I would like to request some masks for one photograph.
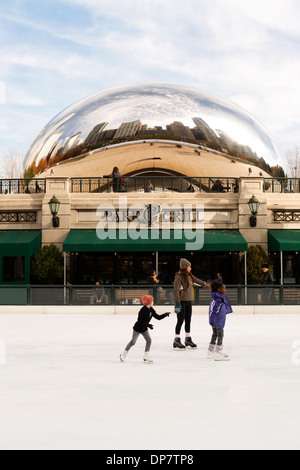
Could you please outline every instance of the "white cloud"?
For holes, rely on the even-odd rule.
[[[93,58],[85,56],[82,54],[72,53],[68,54],[60,51],[56,48],[50,46],[48,51],[37,47],[32,51],[28,51],[26,46],[17,46],[5,49],[0,51],[0,62],[5,65],[36,69],[42,71],[54,72],[55,73],[62,76],[69,77],[85,77],[90,71],[97,74],[104,73],[107,67],[106,65],[95,62]]]
[[[73,91],[65,95],[66,100],[71,95],[78,99],[87,94],[120,84],[155,81],[176,82],[192,85],[219,94],[236,102],[246,109],[265,125],[275,137],[285,144],[290,136],[293,143],[297,136],[294,125],[300,121],[299,103],[300,63],[299,45],[300,33],[299,23],[300,11],[300,0],[254,0],[247,2],[236,0],[153,0],[62,0],[58,3],[70,9],[80,6],[90,13],[90,21],[83,22],[80,28],[74,26],[67,17],[63,28],[55,22],[55,16],[40,21],[32,14],[5,14],[9,24],[22,25],[32,31],[32,36],[38,38],[41,32],[49,36],[48,45],[30,42],[10,44],[0,48],[0,61],[4,75],[0,78],[10,84],[9,78],[16,71],[33,70],[35,79],[47,79],[48,95],[34,96],[34,87],[24,83],[17,92],[17,83],[13,80],[14,104],[44,106],[56,96],[60,99],[64,98],[51,84],[51,75],[55,76],[55,87],[59,81],[62,87]],[[61,103],[61,109],[72,103],[66,101]]]
[[[7,91],[7,105],[16,105],[24,107],[36,107],[45,106],[49,105],[49,101],[45,100],[38,96],[34,93],[26,89],[26,86],[21,85],[17,86],[8,86]]]

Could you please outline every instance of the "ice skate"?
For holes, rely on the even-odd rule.
[[[143,361],[147,363],[151,363],[152,365],[153,361],[151,357],[150,357],[148,352],[145,352],[143,359]]]
[[[229,355],[222,351],[223,346],[216,346],[216,348],[214,358],[215,361],[228,361],[230,360]]]
[[[211,359],[210,360],[215,358],[215,354],[216,346],[215,344],[211,344],[210,342],[208,349],[207,355],[207,359]]]
[[[177,350],[185,350],[186,348],[181,342],[180,338],[179,337],[175,337],[173,344],[173,348]]]
[[[125,350],[120,354],[119,358],[120,356],[120,361],[123,362],[125,361],[127,355],[127,351]]]
[[[191,337],[186,337],[185,340],[185,346],[190,348],[195,349],[197,348],[197,345],[193,342]]]

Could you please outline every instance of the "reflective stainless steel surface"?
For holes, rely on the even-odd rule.
[[[31,168],[34,175],[40,174],[53,165],[80,155],[85,155],[96,149],[101,149],[129,141],[134,142],[152,139],[159,139],[192,144],[198,146],[207,147],[253,164],[261,157],[271,166],[281,163],[279,153],[270,134],[257,120],[235,104],[212,94],[191,87],[168,84],[144,84],[144,85],[120,87],[100,92],[83,99],[67,108],[58,115],[43,129],[30,148],[25,159],[26,169]]]

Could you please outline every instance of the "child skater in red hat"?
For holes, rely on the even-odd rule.
[[[140,334],[142,334],[146,342],[145,353],[143,358],[144,362],[153,363],[153,361],[149,355],[151,344],[151,338],[149,333],[148,328],[153,329],[153,325],[149,324],[153,316],[156,320],[161,320],[166,317],[169,316],[170,312],[165,313],[159,316],[153,308],[153,304],[154,298],[150,295],[146,295],[142,297],[141,301],[143,305],[139,312],[137,321],[133,327],[133,333],[131,341],[129,342],[124,351],[120,354],[120,358],[121,362],[124,362],[128,352],[135,344]]]

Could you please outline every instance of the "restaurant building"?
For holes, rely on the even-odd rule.
[[[21,180],[2,180],[0,204],[0,284],[30,284],[30,260],[43,244],[55,243],[64,253],[64,282],[78,285],[93,284],[98,280],[103,284],[145,284],[154,268],[163,284],[171,285],[181,257],[189,258],[197,276],[209,282],[220,271],[227,284],[247,284],[247,250],[250,245],[260,245],[271,256],[276,283],[299,283],[300,221],[299,181],[272,177],[272,168],[281,164],[280,155],[272,138],[263,126],[238,106],[219,97],[189,87],[161,84],[148,84],[108,90],[79,101],[55,117],[41,132],[28,151],[25,162],[25,178]]]

